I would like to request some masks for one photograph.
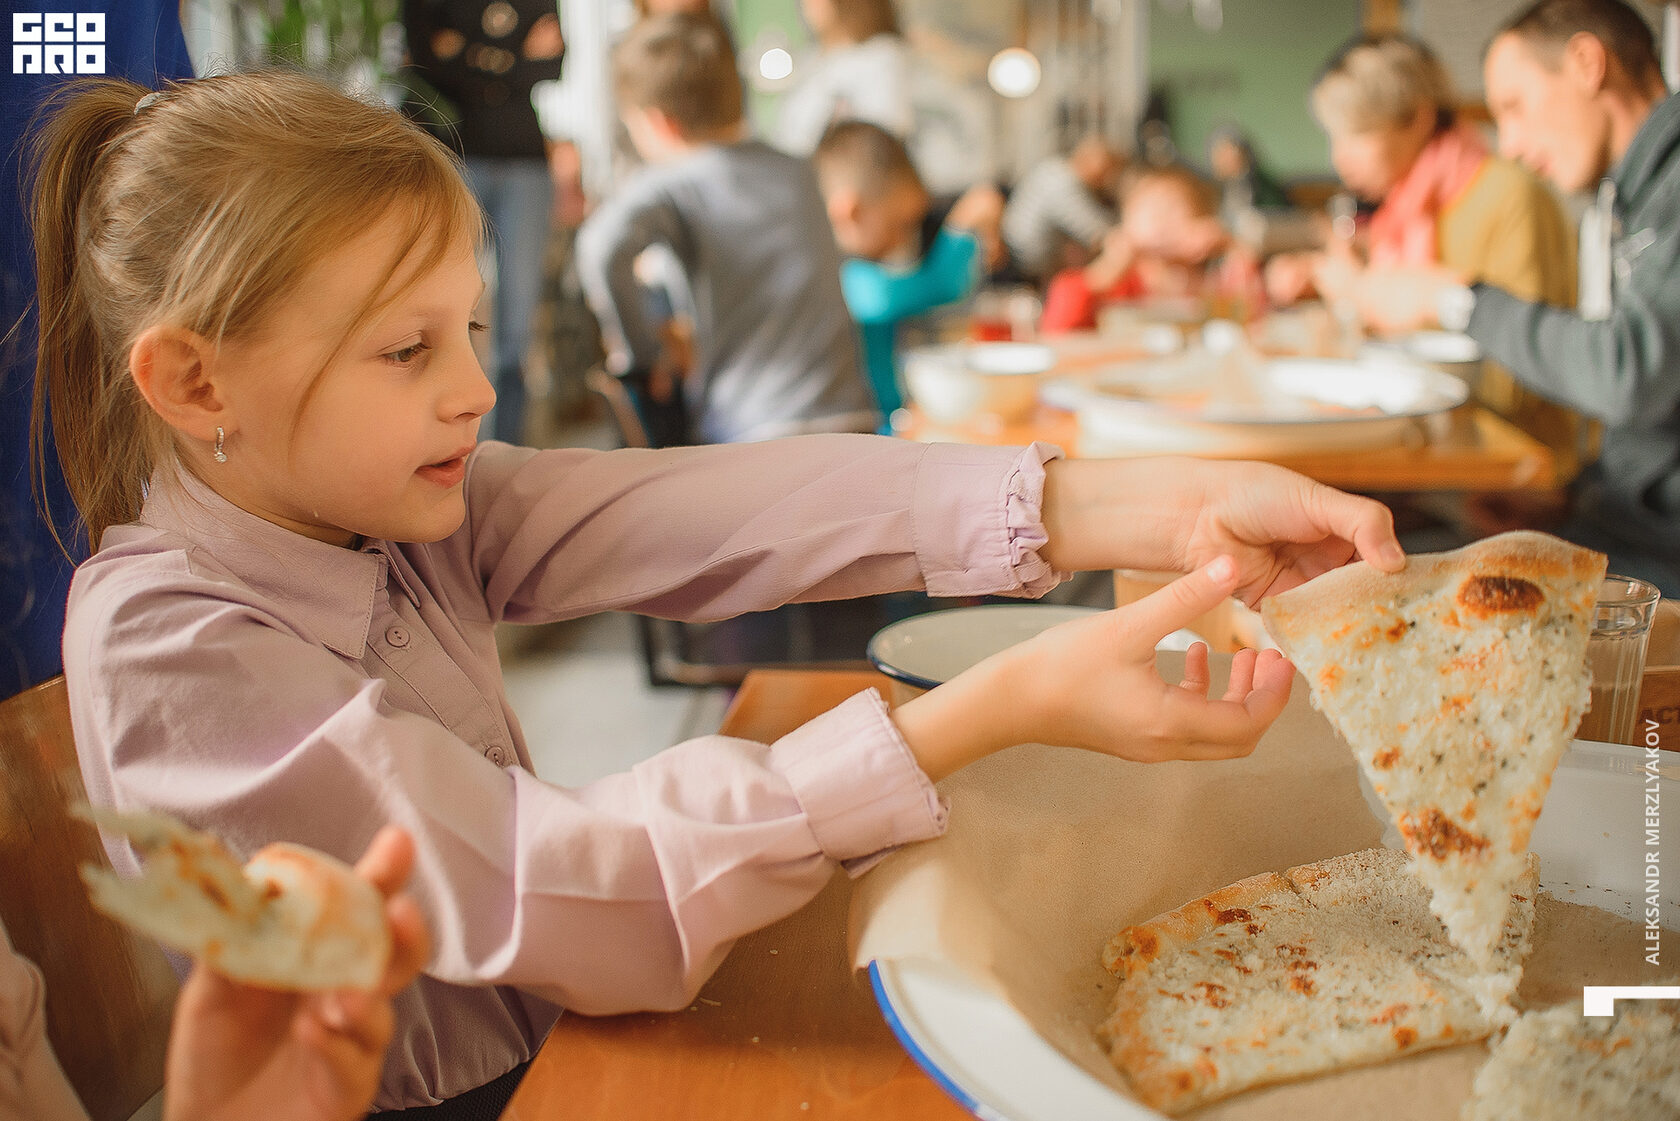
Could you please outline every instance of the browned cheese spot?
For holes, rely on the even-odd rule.
[[[1417,1031],[1411,1027],[1397,1026],[1392,1029],[1392,1034],[1397,1045],[1402,1049],[1409,1047],[1417,1038]]]
[[[1470,577],[1461,587],[1456,598],[1458,603],[1468,611],[1478,616],[1512,612],[1533,612],[1544,600],[1544,591],[1532,582],[1516,577],[1492,575]]]
[[[1315,986],[1312,978],[1304,973],[1291,974],[1289,981],[1290,989],[1300,994],[1308,996],[1313,994]]]
[[[232,910],[231,902],[217,883],[208,876],[200,875],[198,878],[201,889],[208,895],[217,907],[225,912]]]
[[[1435,859],[1442,859],[1451,853],[1475,853],[1487,849],[1490,845],[1486,838],[1465,830],[1436,808],[1432,807],[1418,814],[1406,814],[1401,819],[1399,825],[1410,849],[1414,852],[1426,853]]]
[[[1230,1006],[1231,1000],[1225,995],[1227,991],[1225,986],[1212,982],[1205,981],[1196,983],[1193,987],[1202,991],[1202,1000],[1215,1009],[1222,1009]]]
[[[1397,747],[1391,747],[1376,754],[1372,760],[1372,765],[1378,770],[1390,770],[1399,762],[1400,752]]]

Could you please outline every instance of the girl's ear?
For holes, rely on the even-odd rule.
[[[129,372],[143,399],[166,424],[196,441],[214,441],[218,426],[231,433],[236,427],[212,375],[216,348],[200,335],[179,327],[155,326],[143,331],[130,349]]]

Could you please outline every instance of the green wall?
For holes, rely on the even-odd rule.
[[[1220,31],[1210,34],[1197,27],[1187,9],[1175,15],[1157,0],[1149,5],[1149,52],[1152,86],[1166,86],[1175,141],[1192,163],[1205,164],[1207,134],[1213,125],[1233,119],[1249,131],[1262,160],[1281,179],[1330,174],[1327,145],[1306,106],[1311,82],[1328,57],[1359,30],[1360,6],[1347,0],[1223,0],[1224,20]]]

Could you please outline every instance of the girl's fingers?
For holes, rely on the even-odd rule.
[[[356,866],[357,872],[388,897],[396,894],[407,880],[414,862],[414,842],[407,832],[395,826],[385,826],[376,834]]]
[[[1206,643],[1196,642],[1189,647],[1185,657],[1184,676],[1178,687],[1199,697],[1206,697],[1210,681],[1208,650]]]
[[[418,906],[412,898],[406,895],[399,895],[387,901],[386,915],[392,936],[391,958],[378,991],[388,996],[394,995],[408,985],[421,971],[430,955],[430,938],[423,918]]]
[[[1188,626],[1200,616],[1213,609],[1235,592],[1238,584],[1237,564],[1231,556],[1221,556],[1202,567],[1170,583],[1147,596],[1120,609],[1126,616],[1129,652],[1138,656],[1151,655],[1157,643],[1168,634]]]
[[[1256,652],[1245,647],[1234,655],[1227,691],[1223,700],[1241,702],[1247,695],[1252,687],[1253,675],[1256,659]]]
[[[311,1002],[308,1018],[317,1022],[327,1036],[349,1041],[360,1051],[381,1056],[391,1036],[394,1018],[389,999],[356,990],[340,990],[321,994]]]
[[[1170,692],[1166,698],[1168,733],[1173,739],[1187,743],[1202,743],[1251,749],[1287,704],[1293,672],[1281,673],[1277,661],[1269,661],[1264,668],[1257,667],[1256,683],[1242,700],[1209,700],[1193,696],[1181,690]]]

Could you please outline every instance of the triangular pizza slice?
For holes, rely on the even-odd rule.
[[[1522,531],[1495,536],[1449,553],[1412,556],[1403,572],[1388,575],[1360,562],[1337,570],[1269,600],[1262,609],[1267,630],[1309,680],[1313,702],[1348,741],[1403,838],[1415,870],[1431,893],[1431,906],[1457,944],[1477,963],[1490,964],[1515,885],[1524,873],[1528,843],[1557,766],[1590,699],[1586,647],[1607,558],[1542,533]]]

